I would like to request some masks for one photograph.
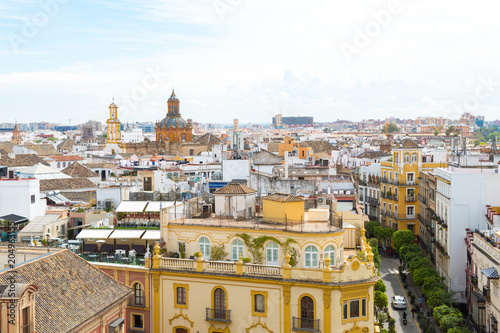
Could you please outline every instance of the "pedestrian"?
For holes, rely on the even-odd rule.
[[[424,301],[422,297],[419,297],[418,300],[419,305],[422,306]]]
[[[422,305],[419,310],[419,311],[422,315],[424,313],[424,309]]]
[[[413,306],[411,310],[412,316],[413,318],[416,316],[414,315],[415,313],[415,309]]]

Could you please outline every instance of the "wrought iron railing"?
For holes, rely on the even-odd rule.
[[[320,331],[319,324],[319,319],[313,319],[303,318],[293,317],[293,330],[299,331],[314,332],[318,332]]]
[[[206,320],[209,321],[216,321],[228,323],[231,323],[231,319],[230,314],[231,310],[221,309],[216,309],[206,308]]]

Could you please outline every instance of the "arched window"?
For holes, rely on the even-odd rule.
[[[306,248],[305,253],[305,267],[309,268],[313,268],[318,267],[318,251],[316,247],[311,245]]]
[[[273,265],[278,266],[279,264],[279,252],[278,245],[273,241],[271,241],[267,244],[266,249],[266,264],[269,265]]]
[[[175,331],[175,333],[188,333],[189,331],[185,328],[176,328]]]
[[[214,318],[221,319],[226,319],[226,297],[225,292],[222,288],[218,288],[214,290]]]
[[[61,163],[59,161],[57,164],[57,168],[60,168],[61,167]]]
[[[210,242],[208,238],[204,237],[202,237],[199,242],[199,245],[202,256],[203,259],[208,260],[210,257]]]
[[[182,141],[186,141],[186,135],[184,132],[182,135]]]
[[[331,267],[335,266],[335,250],[334,246],[330,245],[328,245],[325,250],[325,259],[327,254],[330,259],[331,259],[330,266]]]
[[[66,162],[63,162],[62,165],[63,168],[67,167],[66,166]]]
[[[314,329],[315,329],[314,324],[315,324],[314,317],[315,319],[314,308],[314,302],[312,298],[308,296],[303,296],[300,301],[300,322],[299,324],[301,328]]]
[[[244,248],[243,247],[243,243],[241,240],[237,239],[233,241],[232,246],[232,258],[234,261],[238,261],[239,259],[239,254],[241,253],[242,258],[244,256],[243,253]]]
[[[411,162],[413,163],[417,163],[418,161],[418,156],[415,152],[414,154],[412,154],[411,158]]]
[[[410,161],[410,157],[409,153],[405,153],[404,156],[404,163],[409,163]]]
[[[134,286],[134,301],[136,305],[144,305],[144,296],[142,286],[140,283],[136,283]]]

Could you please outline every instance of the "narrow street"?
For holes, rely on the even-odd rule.
[[[403,291],[403,287],[398,278],[398,272],[399,260],[386,257],[382,257],[380,273],[387,288],[386,294],[388,298],[390,315],[396,320],[396,329],[398,333],[421,333],[416,321],[416,317],[412,318],[410,305],[408,296]],[[405,297],[407,304],[406,310],[398,309],[394,309],[391,304],[392,296],[399,295]],[[407,325],[404,325],[402,315],[405,310],[407,314]],[[388,329],[388,324],[384,322],[384,328]]]

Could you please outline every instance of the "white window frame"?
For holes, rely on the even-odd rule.
[[[326,260],[326,256],[328,253],[328,257],[331,259],[330,266],[331,267],[335,266],[335,248],[333,245],[329,245],[325,248],[324,257]]]
[[[279,266],[279,248],[275,241],[271,241],[267,243],[266,248],[266,264],[269,265]]]
[[[304,254],[304,267],[309,268],[317,268],[319,264],[319,252],[316,246],[312,245],[310,245],[306,247]]]
[[[211,246],[210,241],[207,237],[201,237],[199,241],[199,246],[202,257],[202,259],[207,260],[211,259],[210,258],[210,250]]]
[[[243,242],[239,239],[237,239],[232,242],[232,259],[235,261],[239,261],[239,255],[241,252],[242,259],[244,256],[244,249]]]

